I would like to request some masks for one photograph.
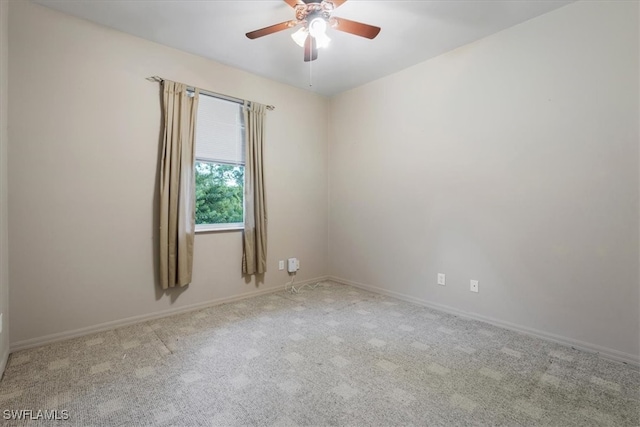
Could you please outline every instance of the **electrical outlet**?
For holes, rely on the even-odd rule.
[[[437,281],[438,285],[445,286],[445,274],[441,273],[438,273],[437,277]]]
[[[479,291],[479,282],[476,280],[471,280],[470,283],[470,291],[473,292],[478,293]]]
[[[296,258],[296,269],[299,270],[300,268],[300,260]]]
[[[280,270],[284,270],[285,266],[284,265],[284,260],[280,260],[278,264],[278,269]]]

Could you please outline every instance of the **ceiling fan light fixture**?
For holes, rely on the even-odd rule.
[[[323,18],[315,17],[309,24],[309,34],[317,39],[322,36],[326,36],[327,22]]]
[[[381,28],[359,22],[332,16],[332,12],[348,0],[283,0],[295,10],[295,19],[283,22],[246,33],[246,37],[252,40],[258,38],[289,29],[299,25],[302,27],[290,35],[295,43],[304,49],[304,61],[308,62],[316,60],[318,56],[318,49],[327,48],[331,41],[326,32],[329,27],[339,31],[370,39],[376,38]]]
[[[295,43],[301,47],[304,47],[306,39],[309,33],[308,32],[306,28],[300,28],[298,31],[294,32],[291,36]]]
[[[316,37],[315,36],[316,42],[317,49],[318,48],[326,48],[330,44],[331,40],[326,34],[323,33]]]

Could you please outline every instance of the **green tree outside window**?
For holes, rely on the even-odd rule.
[[[240,223],[244,222],[243,213],[244,166],[196,161],[195,166],[196,196],[196,224],[211,224]]]

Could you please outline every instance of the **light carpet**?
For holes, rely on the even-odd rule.
[[[0,421],[10,425],[142,426],[253,425],[269,426],[322,425],[382,426],[411,425],[475,425],[640,426],[640,374],[630,367],[560,345],[339,284],[323,283],[320,287],[293,295],[283,291],[13,353],[0,386],[0,410],[67,410],[68,421]]]

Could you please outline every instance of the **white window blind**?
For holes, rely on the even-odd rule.
[[[244,127],[242,109],[240,104],[206,95],[200,94],[197,116],[197,125],[195,139],[197,160],[220,163],[244,165],[245,159]]]

